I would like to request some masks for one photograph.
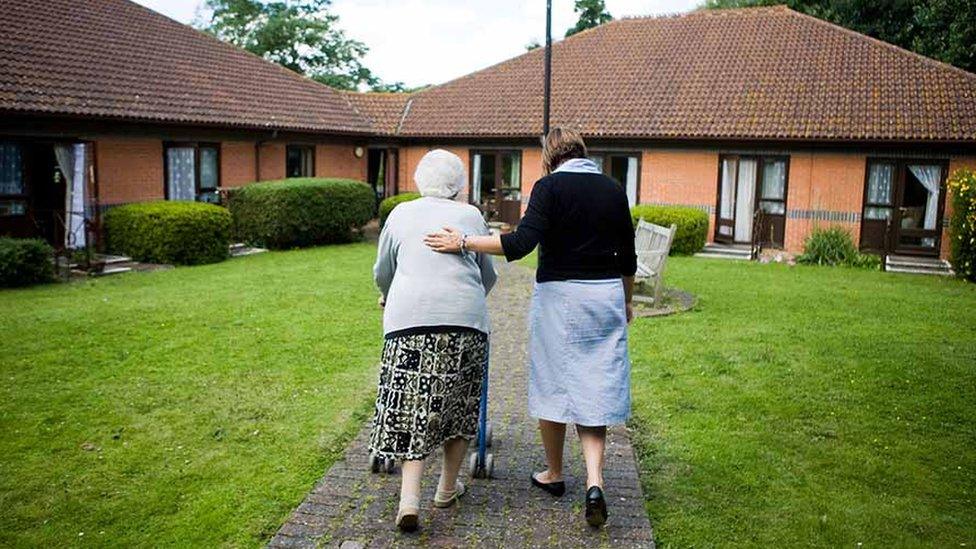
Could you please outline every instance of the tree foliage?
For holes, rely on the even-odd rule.
[[[971,72],[976,72],[976,2],[972,0],[705,0],[704,8],[746,7],[785,4],[797,11],[830,21],[839,25],[956,66]]]
[[[205,7],[211,18],[201,24],[202,29],[225,41],[315,80],[339,89],[356,89],[362,85],[376,86],[381,83],[361,61],[368,49],[364,43],[347,37],[337,24],[338,17],[328,11],[332,0],[283,0],[267,2],[258,0],[206,0]]]
[[[601,25],[612,20],[613,18],[606,8],[604,0],[575,0],[574,11],[579,14],[579,18],[575,26],[567,30],[565,36],[568,37],[581,31]]]

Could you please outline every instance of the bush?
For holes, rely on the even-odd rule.
[[[385,224],[386,219],[394,208],[401,203],[418,199],[422,196],[418,193],[412,192],[408,192],[395,195],[382,200],[379,206],[379,220],[381,226]]]
[[[362,227],[372,219],[375,205],[375,194],[366,184],[352,180],[307,178],[256,183],[236,189],[229,194],[228,205],[232,214],[235,237],[247,243],[278,249],[352,241],[353,229]]]
[[[868,268],[879,268],[881,259],[877,256],[861,253],[854,244],[851,234],[845,229],[841,227],[831,227],[824,229],[814,229],[804,242],[804,253],[797,257],[797,263],[837,266],[844,266]]]
[[[49,282],[54,279],[53,258],[53,249],[45,241],[38,239],[19,239],[0,237],[0,287],[16,287]]]
[[[951,243],[951,261],[953,268],[959,276],[976,283],[976,172],[966,169],[960,169],[953,173],[948,183],[951,194],[952,209],[949,232]]]
[[[159,201],[118,206],[106,212],[104,220],[107,247],[110,252],[127,255],[140,262],[190,265],[219,262],[227,258],[229,254],[231,216],[225,208],[205,203],[169,201]]]
[[[677,228],[671,250],[671,255],[689,255],[699,252],[704,246],[706,242],[709,224],[708,214],[701,210],[690,207],[639,205],[632,208],[631,213],[635,227],[638,220],[642,218],[647,222],[666,227],[675,224]]]

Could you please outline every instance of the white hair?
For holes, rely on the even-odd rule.
[[[462,160],[457,155],[442,149],[435,149],[426,153],[419,163],[414,174],[414,180],[421,196],[445,198],[454,198],[465,188],[466,180],[465,168]]]

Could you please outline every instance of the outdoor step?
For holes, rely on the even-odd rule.
[[[948,269],[944,270],[926,269],[922,268],[900,267],[890,265],[886,268],[886,272],[906,274],[913,274],[935,276],[953,276],[954,272]]]
[[[889,255],[886,260],[888,265],[892,265],[904,267],[938,269],[950,269],[950,265],[947,261],[938,259],[906,256]]]
[[[115,265],[127,263],[131,263],[133,261],[130,257],[115,255],[105,255],[103,256],[97,256],[95,260],[104,262],[105,265]]]
[[[745,254],[745,255],[734,253],[730,253],[711,251],[704,251],[694,254],[694,257],[714,259],[718,259],[742,261],[746,261],[750,260],[750,254]]]
[[[131,267],[126,267],[114,266],[112,267],[105,267],[102,271],[98,272],[93,272],[91,276],[98,276],[98,277],[111,275],[120,274],[133,271]]]

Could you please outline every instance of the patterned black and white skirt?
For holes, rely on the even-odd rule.
[[[375,411],[369,445],[369,451],[380,457],[402,460],[417,460],[425,458],[445,441],[458,437],[470,440],[476,435],[481,387],[488,349],[488,336],[480,331],[460,328],[432,333],[410,333],[388,337],[383,349]]]

